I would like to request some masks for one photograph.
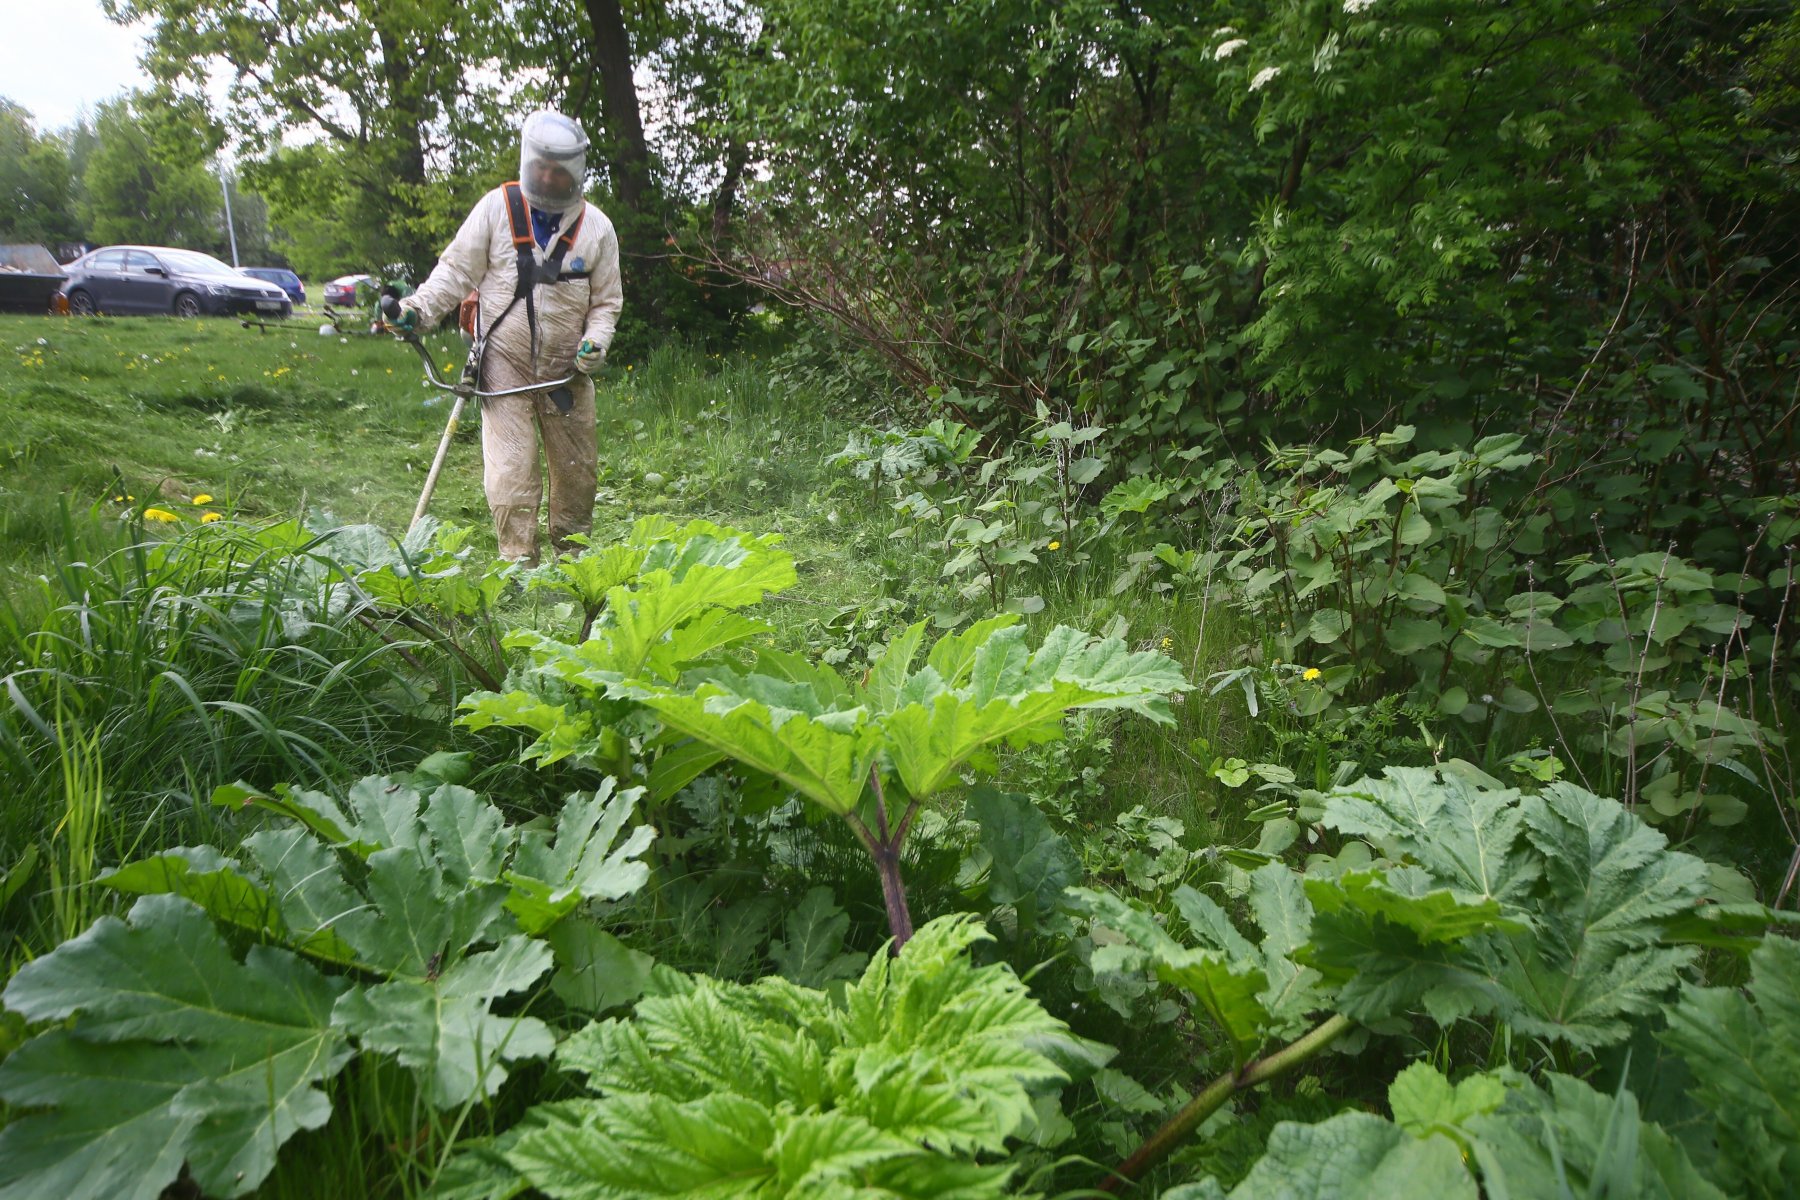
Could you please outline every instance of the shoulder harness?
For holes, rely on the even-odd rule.
[[[535,366],[538,355],[538,340],[534,296],[537,284],[553,284],[587,277],[587,272],[568,272],[563,270],[563,264],[579,233],[585,216],[586,204],[577,211],[575,219],[553,242],[548,256],[541,264],[537,259],[529,212],[518,181],[504,183],[503,189],[512,240],[517,256],[517,277],[514,294],[507,306],[484,331],[481,340],[483,354],[487,339],[511,311],[523,300],[530,329],[531,360]]]

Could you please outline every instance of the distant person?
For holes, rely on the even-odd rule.
[[[499,557],[532,566],[539,561],[538,511],[542,496],[538,446],[541,438],[549,479],[548,530],[553,553],[570,548],[569,537],[590,531],[596,490],[597,442],[593,374],[601,368],[623,307],[618,244],[611,220],[583,197],[588,139],[578,123],[552,110],[532,113],[522,126],[519,179],[488,192],[475,206],[429,276],[412,295],[400,299],[402,328],[432,325],[473,291],[478,292],[480,330],[485,342],[479,366],[483,390],[502,390],[577,374],[571,386],[483,401],[484,488],[496,528]]]

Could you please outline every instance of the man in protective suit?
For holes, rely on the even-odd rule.
[[[566,549],[570,535],[590,531],[596,487],[597,443],[593,375],[603,364],[622,306],[618,242],[610,219],[583,197],[588,141],[579,124],[557,112],[532,113],[522,126],[519,180],[489,192],[475,206],[425,282],[401,303],[401,327],[429,326],[457,306],[471,290],[477,291],[483,344],[478,367],[483,390],[502,390],[577,374],[570,387],[484,400],[482,414],[484,488],[495,524],[500,557],[534,566],[538,561],[538,510],[542,495],[538,451],[541,437],[549,480],[549,532],[553,551]]]

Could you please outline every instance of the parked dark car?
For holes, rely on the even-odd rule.
[[[68,281],[64,288],[71,313],[170,313],[188,318],[208,314],[240,314],[279,318],[291,315],[292,303],[278,286],[247,277],[214,257],[189,250],[147,246],[112,246],[96,250],[67,265]]]
[[[326,283],[324,290],[324,304],[348,307],[357,305],[359,287],[366,284],[372,290],[375,285],[374,277],[367,274],[357,274],[338,278]]]
[[[302,282],[296,273],[288,269],[267,267],[248,267],[240,269],[241,273],[279,287],[289,298],[293,305],[297,306],[306,304],[306,294]]]

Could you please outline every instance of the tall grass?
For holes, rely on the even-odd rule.
[[[107,820],[103,768],[97,732],[72,732],[59,708],[57,727],[65,811],[51,833],[52,851],[48,858],[51,931],[57,942],[66,941],[85,929],[94,917],[94,900],[91,890],[102,832]]]
[[[99,868],[139,844],[168,845],[211,836],[214,818],[206,802],[213,787],[233,780],[321,787],[411,762],[445,741],[447,717],[469,684],[460,662],[390,622],[333,582],[330,561],[318,540],[280,546],[254,528],[226,523],[197,527],[169,542],[100,532],[64,511],[62,552],[32,590],[0,598],[0,782],[9,801],[0,808],[0,863],[14,863],[46,839],[54,874],[36,932],[53,941],[70,935],[94,915],[81,895]],[[29,884],[25,892],[42,908],[46,895]]]

